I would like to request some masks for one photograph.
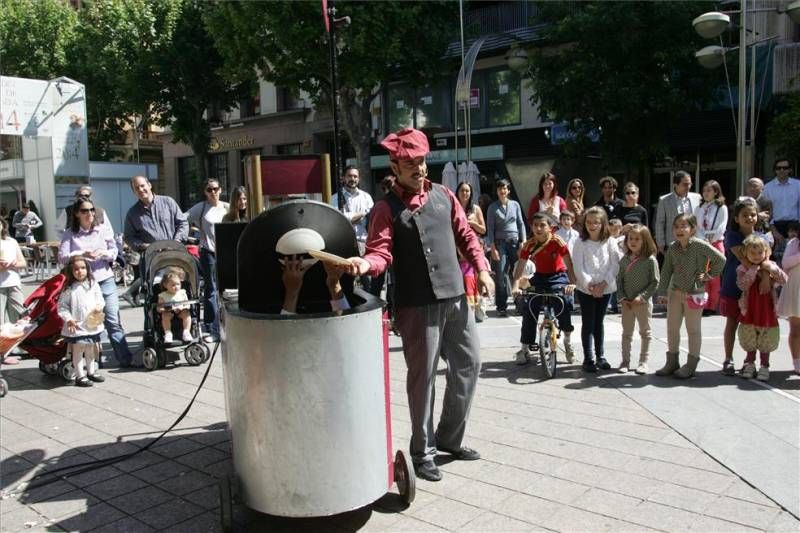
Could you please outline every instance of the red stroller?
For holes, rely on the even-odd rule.
[[[29,311],[29,318],[39,326],[19,345],[32,356],[39,359],[39,369],[50,375],[60,374],[65,380],[70,380],[73,372],[71,360],[63,359],[67,352],[67,344],[61,335],[63,322],[58,313],[58,300],[66,280],[64,274],[58,274],[41,284],[24,302],[25,306]]]

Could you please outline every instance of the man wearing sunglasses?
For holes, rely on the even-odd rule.
[[[788,227],[791,222],[798,222],[800,218],[800,180],[791,177],[792,165],[788,159],[782,158],[776,160],[774,165],[775,177],[764,186],[763,196],[772,202],[772,212],[771,229],[777,248],[788,236]]]

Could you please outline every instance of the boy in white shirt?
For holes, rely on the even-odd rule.
[[[570,254],[572,254],[574,243],[579,239],[580,235],[578,231],[573,228],[575,220],[575,215],[571,211],[565,210],[560,213],[559,220],[559,227],[555,234],[564,240],[569,250]]]

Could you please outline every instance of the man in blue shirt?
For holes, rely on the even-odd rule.
[[[771,227],[776,247],[780,245],[788,235],[788,227],[790,222],[796,222],[800,220],[800,180],[791,177],[792,165],[788,159],[783,158],[775,160],[774,169],[776,176],[765,185],[763,192],[763,196],[772,202],[772,216]]]

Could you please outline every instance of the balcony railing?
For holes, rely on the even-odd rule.
[[[479,35],[486,35],[508,31],[526,27],[530,25],[532,19],[538,14],[539,8],[531,1],[512,1],[510,2],[503,2],[493,5],[469,10],[465,15],[465,26],[471,33]]]

